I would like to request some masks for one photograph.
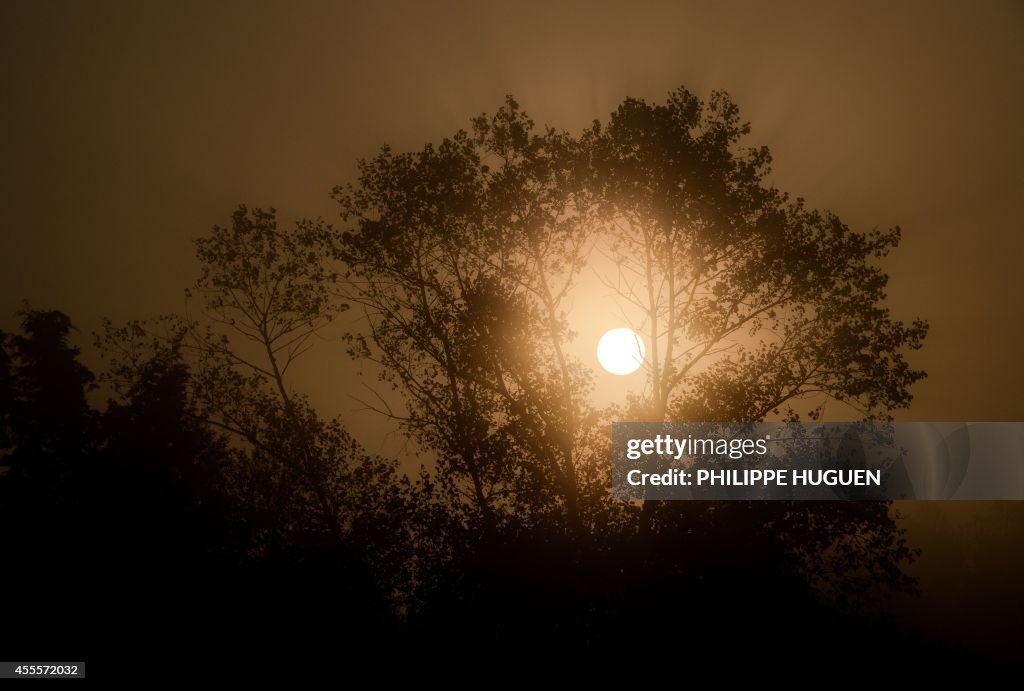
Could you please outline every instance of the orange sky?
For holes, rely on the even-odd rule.
[[[705,94],[712,88],[728,89],[754,126],[751,142],[772,147],[777,185],[841,216],[858,229],[901,224],[905,241],[891,261],[893,307],[900,317],[924,316],[933,323],[928,345],[914,360],[931,374],[918,388],[910,419],[1024,420],[1024,370],[1017,357],[1024,326],[1017,315],[1023,238],[1018,191],[1024,179],[1024,7],[1019,3],[771,3],[683,3],[608,5],[597,3],[256,3],[8,2],[0,7],[0,112],[6,129],[0,199],[0,324],[23,300],[64,309],[87,331],[103,315],[124,318],[183,308],[182,290],[195,273],[190,240],[226,218],[235,204],[274,205],[286,216],[336,215],[327,190],[353,176],[355,157],[372,154],[381,143],[410,148],[467,125],[471,115],[498,107],[505,93],[513,93],[538,122],[575,130],[608,113],[627,95],[658,99],[680,83]]]

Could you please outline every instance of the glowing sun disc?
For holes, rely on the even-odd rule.
[[[643,364],[645,353],[644,343],[640,335],[628,328],[615,328],[607,332],[600,338],[597,348],[597,357],[602,367],[610,373],[618,375],[627,375],[633,373]]]

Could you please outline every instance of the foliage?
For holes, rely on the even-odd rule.
[[[831,214],[813,211],[765,183],[771,159],[767,149],[741,146],[750,129],[724,92],[705,102],[681,88],[662,105],[627,99],[606,124],[596,123],[578,138],[548,129],[538,132],[512,99],[494,116],[474,119],[473,128],[417,152],[398,154],[387,148],[361,165],[358,183],[334,190],[350,229],[341,235],[336,257],[342,262],[345,297],[363,309],[367,329],[351,336],[351,354],[377,365],[380,378],[406,397],[406,414],[398,416],[408,433],[437,459],[437,472],[420,481],[450,504],[451,520],[462,526],[513,536],[527,530],[577,535],[577,545],[635,534],[652,555],[696,531],[705,539],[731,542],[737,531],[763,536],[764,567],[801,579],[833,602],[870,572],[878,594],[911,587],[899,567],[914,558],[884,505],[676,507],[647,502],[641,511],[607,498],[606,428],[590,401],[586,368],[565,355],[570,338],[565,309],[592,249],[612,255],[619,270],[612,287],[644,317],[636,327],[649,343],[648,387],[619,414],[631,419],[744,420],[819,418],[829,400],[867,418],[882,417],[910,402],[910,387],[924,375],[908,366],[904,353],[921,346],[927,325],[895,322],[884,306],[886,276],[875,263],[898,243],[899,231],[856,233]],[[649,569],[679,568],[645,558]]]
[[[354,225],[341,236],[337,254],[346,269],[343,286],[347,300],[362,306],[369,332],[352,336],[351,354],[378,364],[381,378],[403,392],[410,402],[401,422],[412,438],[437,456],[437,482],[445,486],[467,524],[480,523],[488,530],[501,526],[564,524],[570,530],[580,530],[584,520],[581,496],[597,491],[580,477],[581,453],[594,433],[594,411],[585,397],[590,386],[585,368],[566,354],[568,296],[585,262],[590,226],[590,195],[580,182],[581,152],[570,136],[550,129],[539,134],[511,98],[495,116],[475,119],[472,134],[463,132],[414,154],[396,154],[386,148],[372,160],[361,162],[359,184],[334,190],[344,218]]]
[[[126,592],[169,591],[161,616],[186,618],[218,607],[234,623],[233,641],[271,631],[282,641],[324,619],[353,640],[370,633],[394,642],[396,624],[422,645],[480,651],[526,642],[600,649],[664,618],[698,617],[685,639],[694,644],[742,610],[714,608],[731,590],[764,583],[785,605],[764,601],[758,614],[824,626],[915,585],[903,569],[915,556],[886,503],[623,503],[609,497],[611,419],[743,420],[820,418],[830,400],[864,418],[883,418],[911,401],[910,387],[924,376],[905,357],[922,344],[928,325],[895,321],[885,306],[887,276],[877,264],[899,242],[899,230],[856,232],[831,213],[815,211],[768,185],[769,151],[742,146],[750,130],[724,92],[704,101],[681,88],[660,105],[627,99],[605,123],[596,122],[579,136],[536,126],[510,97],[499,110],[437,144],[404,154],[386,148],[360,165],[357,180],[334,190],[344,228],[304,219],[286,228],[273,209],[240,209],[196,244],[199,269],[187,316],[105,325],[95,342],[108,363],[100,381],[113,395],[103,411],[89,404],[95,377],[79,360],[70,319],[63,313],[26,310],[19,333],[0,336],[0,547],[20,556],[12,570],[16,589],[49,588],[41,575],[57,568],[47,543],[107,566],[90,586],[120,604],[119,621],[138,623],[139,616],[106,577],[122,569],[134,576]],[[569,355],[569,312],[579,279],[595,251],[615,258],[617,296],[637,310],[649,350],[646,389],[633,399],[604,409],[593,403],[589,368]],[[361,314],[349,323],[348,352],[380,379],[377,410],[397,420],[426,462],[418,469],[366,453],[339,418],[324,417],[293,384],[293,367],[349,304]],[[397,412],[383,402],[397,392],[404,404]]]

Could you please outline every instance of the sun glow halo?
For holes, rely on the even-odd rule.
[[[643,364],[645,353],[644,343],[639,334],[628,328],[616,328],[608,331],[600,338],[597,348],[597,357],[602,367],[610,373],[618,375],[627,375],[633,373]]]

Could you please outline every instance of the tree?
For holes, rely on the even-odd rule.
[[[578,139],[549,129],[538,133],[511,98],[495,116],[476,118],[472,129],[411,154],[385,150],[360,166],[358,183],[334,191],[348,226],[339,243],[345,297],[364,309],[366,331],[352,336],[352,354],[377,364],[380,378],[404,396],[406,411],[388,411],[436,461],[435,479],[456,502],[458,523],[490,530],[557,525],[592,536],[598,524],[638,534],[655,553],[696,529],[720,539],[729,526],[745,520],[751,533],[767,535],[760,565],[813,581],[826,569],[854,579],[855,562],[897,590],[908,585],[898,566],[913,557],[884,505],[831,507],[689,505],[670,509],[648,501],[641,512],[607,499],[607,465],[584,365],[566,356],[568,300],[593,245],[615,259],[618,296],[643,316],[636,325],[650,345],[647,389],[624,413],[629,419],[710,421],[819,418],[828,400],[842,402],[863,417],[882,418],[911,400],[910,387],[924,375],[908,366],[904,353],[921,345],[927,325],[896,322],[884,306],[886,274],[874,263],[898,243],[899,231],[857,233],[831,214],[811,210],[765,183],[771,159],[767,149],[741,146],[749,128],[724,92],[705,102],[681,88],[658,106],[629,98],[605,125],[597,122]]]
[[[70,597],[87,603],[82,582],[68,576],[67,563],[82,563],[89,555],[91,528],[89,512],[93,505],[88,494],[101,445],[97,413],[89,406],[87,396],[94,384],[94,374],[79,361],[79,348],[72,343],[74,328],[68,315],[58,311],[25,308],[20,314],[20,330],[0,338],[0,436],[0,549],[9,556],[4,563],[4,611],[11,624],[5,627],[4,648],[55,638],[53,627],[41,623],[61,616],[58,602]],[[85,634],[77,623],[71,622],[57,637]]]
[[[352,355],[378,364],[380,377],[404,394],[408,403],[403,414],[388,411],[422,447],[436,455],[437,477],[463,507],[465,522],[476,516],[487,531],[502,524],[554,524],[579,532],[602,503],[583,500],[604,490],[579,474],[596,416],[587,398],[590,382],[585,368],[568,355],[567,301],[588,253],[593,205],[580,173],[585,163],[575,139],[551,129],[539,133],[511,98],[493,117],[476,117],[472,129],[416,153],[394,154],[388,147],[372,160],[360,162],[359,183],[334,190],[345,220],[353,222],[340,239],[337,255],[347,272],[342,283],[345,299],[363,308],[367,330],[352,338]]]
[[[818,419],[829,400],[841,402],[867,418],[885,417],[911,401],[910,387],[925,375],[909,366],[903,353],[920,347],[928,327],[922,320],[906,325],[891,318],[883,304],[887,275],[871,261],[884,257],[899,242],[899,228],[858,234],[832,213],[813,211],[765,183],[771,160],[768,149],[740,147],[750,128],[726,94],[717,91],[706,104],[685,89],[678,89],[664,104],[652,105],[630,98],[617,109],[607,127],[596,125],[584,135],[595,151],[594,182],[601,191],[604,225],[619,271],[616,284],[622,298],[637,308],[644,322],[636,325],[649,344],[648,391],[642,416],[655,420],[762,420],[771,415],[798,416],[794,402],[816,398],[805,414]]]
[[[812,210],[765,183],[772,162],[767,149],[741,146],[750,129],[726,94],[716,91],[707,103],[681,88],[660,105],[629,99],[616,110],[607,126],[595,124],[584,136],[594,151],[594,184],[600,191],[606,242],[619,270],[613,285],[643,319],[635,325],[649,344],[646,391],[629,412],[636,420],[741,421],[820,419],[831,400],[863,419],[890,419],[890,411],[910,404],[910,387],[925,375],[909,366],[904,354],[921,346],[928,327],[922,320],[907,325],[893,319],[884,305],[887,276],[875,263],[899,243],[899,229],[855,233],[834,214]],[[701,526],[701,533],[713,541],[741,531],[760,535],[759,550],[779,568],[798,572],[834,599],[849,601],[839,583],[861,582],[864,597],[910,586],[899,566],[914,557],[884,504],[798,505],[781,504],[677,505],[645,502],[641,516],[640,532],[659,530],[668,537]]]
[[[103,513],[111,525],[122,523],[126,505],[137,520],[128,522],[123,528],[149,531],[143,539],[164,543],[184,538],[184,543],[217,544],[230,509],[226,504],[225,472],[231,455],[228,439],[220,429],[207,425],[199,413],[191,388],[191,372],[183,354],[187,331],[182,321],[167,317],[148,322],[133,321],[119,327],[107,320],[94,342],[108,366],[99,378],[112,394],[100,419],[102,454],[97,474],[102,478],[94,491],[101,497],[97,513]]]
[[[222,329],[218,339],[196,331],[203,351],[222,356],[271,382],[284,405],[290,405],[291,397],[284,378],[293,363],[311,347],[311,340],[345,305],[333,302],[328,288],[333,277],[322,260],[329,238],[329,229],[321,222],[299,221],[292,230],[279,230],[274,209],[248,209],[241,205],[233,215],[231,227],[215,227],[211,236],[195,241],[201,273],[193,291],[202,299],[203,315],[208,322]],[[229,333],[258,348],[255,360],[232,348]]]
[[[265,496],[273,508],[276,526],[290,526],[288,503],[314,501],[322,529],[329,533],[338,530],[341,508],[329,485],[349,460],[344,456],[316,456],[314,438],[321,429],[314,413],[287,385],[286,376],[293,363],[311,347],[311,340],[331,319],[338,309],[330,299],[327,276],[322,259],[327,232],[323,224],[303,221],[290,230],[278,229],[275,210],[240,208],[233,215],[230,227],[215,227],[212,234],[195,242],[202,272],[191,292],[202,300],[202,320],[191,324],[189,344],[197,357],[195,387],[211,421],[251,444],[252,461],[241,467],[253,496]],[[255,470],[263,482],[257,482],[250,473]]]
[[[52,478],[74,471],[75,463],[92,445],[92,415],[86,397],[94,382],[94,376],[78,359],[81,351],[69,341],[73,327],[68,316],[59,311],[25,309],[21,314],[21,333],[5,336],[0,360],[0,410],[5,423],[0,437],[14,448],[3,458],[14,476]]]
[[[407,486],[395,474],[396,461],[366,454],[338,419],[323,419],[304,396],[289,387],[288,373],[296,362],[313,346],[316,336],[348,305],[338,302],[332,292],[335,276],[329,268],[332,230],[320,221],[300,221],[290,228],[279,227],[274,209],[248,209],[242,205],[233,215],[230,227],[215,227],[210,235],[195,242],[201,273],[190,294],[201,299],[202,316],[187,323],[183,346],[192,364],[191,387],[198,414],[207,423],[232,434],[242,446],[234,449],[235,461],[226,471],[253,553],[268,555],[320,550],[374,571],[387,595],[400,592],[406,545],[402,538]],[[392,544],[381,543],[381,533],[388,534]]]

